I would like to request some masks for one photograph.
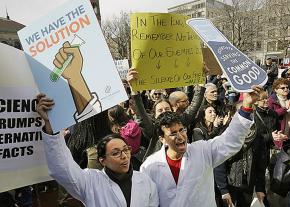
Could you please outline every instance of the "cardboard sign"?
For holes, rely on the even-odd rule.
[[[209,48],[202,48],[203,58],[204,61],[209,70],[209,74],[212,75],[221,75],[223,73],[221,68],[214,55]]]
[[[187,21],[187,23],[200,37],[207,45],[211,49],[224,73],[235,90],[241,92],[247,92],[252,91],[251,86],[256,85],[262,86],[266,83],[268,78],[266,72],[235,47],[227,40],[224,36],[209,20],[202,18],[195,18]]]
[[[91,4],[89,0],[71,0],[37,21],[33,24],[26,27],[18,32],[24,50],[27,54],[27,57],[37,84],[40,90],[55,101],[55,106],[49,114],[49,118],[54,132],[58,131],[90,117],[115,105],[128,99],[127,95],[117,71],[108,47],[104,38]]]
[[[25,57],[24,52],[7,45],[0,43],[0,95],[1,93],[0,102],[0,192],[1,192],[41,182],[47,181],[52,179],[48,176],[48,171],[43,147],[41,130],[43,125],[42,120],[37,113],[35,109],[36,105],[36,95],[39,93],[31,72],[30,67]]]
[[[136,13],[131,15],[131,48],[132,66],[138,70],[139,74],[139,79],[132,84],[133,90],[138,90],[156,89],[180,87],[205,82],[205,78],[203,74],[203,62],[199,37],[186,25],[187,16],[175,14],[151,13]]]

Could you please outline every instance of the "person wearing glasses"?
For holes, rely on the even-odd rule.
[[[221,135],[207,141],[202,140],[188,144],[186,130],[178,114],[171,112],[165,112],[159,115],[156,121],[156,128],[159,137],[163,139],[166,144],[158,151],[147,158],[140,168],[140,171],[146,173],[156,184],[159,196],[160,207],[173,207],[177,206],[188,207],[198,207],[202,206],[209,207],[216,207],[214,188],[214,181],[213,168],[219,165],[232,156],[240,150],[249,131],[253,123],[251,115],[253,110],[252,105],[258,100],[260,92],[262,88],[254,85],[252,93],[245,93],[242,108],[236,113],[228,127]]]
[[[98,160],[104,168],[101,171],[96,169],[82,169],[75,163],[69,150],[66,145],[63,131],[55,135],[52,135],[52,129],[47,115],[47,111],[53,108],[54,103],[52,99],[47,98],[43,93],[37,96],[38,102],[37,107],[37,111],[44,121],[45,125],[43,134],[44,148],[50,175],[70,193],[74,197],[82,202],[86,206],[91,207],[95,206],[108,207],[118,206],[123,207],[135,206],[142,207],[158,207],[159,201],[155,184],[148,176],[138,171],[134,171],[130,163],[131,155],[131,147],[126,144],[119,134],[112,134],[107,136],[98,143],[97,148]]]
[[[289,132],[290,110],[290,101],[287,97],[287,96],[289,92],[288,80],[283,78],[279,78],[274,81],[272,88],[273,88],[273,92],[270,96],[268,100],[268,104],[270,109],[274,110],[277,114],[279,119],[279,123],[280,125],[278,130],[282,132],[284,134],[289,136]],[[282,147],[282,143],[284,142],[280,141],[282,142],[275,142],[276,148],[277,146],[280,150]]]

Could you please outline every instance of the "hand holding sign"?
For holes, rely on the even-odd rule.
[[[137,13],[131,15],[131,46],[132,66],[138,69],[139,75],[139,79],[132,84],[133,89],[138,91],[141,90],[154,89],[171,88],[190,85],[198,83],[205,83],[205,78],[202,72],[203,63],[199,37],[186,25],[187,16],[175,14],[161,13]]]
[[[49,120],[47,113],[48,111],[52,109],[54,105],[54,101],[46,96],[45,94],[38,94],[36,98],[37,98],[37,103],[36,110],[43,120],[44,120],[45,124],[45,132],[48,134],[53,134],[53,131],[51,126]]]
[[[256,85],[251,87],[252,91],[253,92],[244,93],[243,96],[243,107],[248,108],[252,108],[253,104],[257,102],[260,96],[259,94],[263,91],[263,88],[260,86],[259,86]]]

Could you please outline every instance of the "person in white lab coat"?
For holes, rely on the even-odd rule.
[[[38,102],[37,107],[37,111],[43,119],[45,123],[43,138],[48,167],[51,176],[60,184],[73,196],[82,202],[87,207],[144,207],[158,207],[159,201],[156,186],[148,176],[140,172],[134,171],[130,165],[131,149],[123,140],[119,135],[109,135],[99,142],[97,149],[99,162],[105,167],[102,171],[94,169],[82,169],[75,163],[69,150],[66,145],[64,137],[62,132],[56,135],[52,135],[52,129],[46,112],[53,107],[54,103],[52,99],[47,98],[43,93],[37,96]]]
[[[160,207],[173,207],[177,206],[188,207],[216,207],[215,201],[213,168],[215,168],[240,150],[253,122],[251,116],[252,106],[257,100],[262,88],[256,85],[251,93],[245,93],[242,107],[233,118],[229,126],[225,132],[219,136],[207,141],[198,141],[191,144],[187,144],[187,138],[186,129],[183,125],[178,115],[173,112],[165,112],[158,117],[157,122],[157,132],[159,136],[166,144],[161,150],[150,156],[147,159],[141,166],[140,171],[146,173],[156,184],[159,196]]]

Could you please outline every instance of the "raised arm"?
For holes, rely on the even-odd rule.
[[[196,116],[202,102],[205,90],[205,88],[201,86],[195,86],[194,91],[195,91],[194,94],[193,98],[190,104],[187,108],[181,115],[182,120],[185,125],[187,126],[193,123],[195,116]]]
[[[88,183],[88,171],[81,169],[73,159],[71,154],[69,150],[66,145],[63,132],[61,132],[56,135],[52,135],[53,132],[47,115],[47,111],[53,107],[54,103],[52,99],[47,98],[44,94],[37,95],[38,102],[37,107],[37,111],[43,119],[45,123],[43,135],[43,139],[44,147],[45,152],[50,176],[54,178],[57,182],[64,186],[67,191],[76,198],[80,200],[80,201],[84,201],[85,197],[84,192],[86,187],[86,183]],[[96,184],[98,181],[96,179]]]
[[[136,109],[136,114],[138,121],[139,125],[142,129],[144,135],[148,140],[149,141],[153,136],[154,132],[154,128],[152,120],[147,113],[145,109],[144,105],[142,101],[141,95],[138,93],[133,91],[130,83],[138,78],[138,73],[135,69],[131,68],[128,73],[127,76],[127,82],[128,82],[132,92],[131,93]]]

